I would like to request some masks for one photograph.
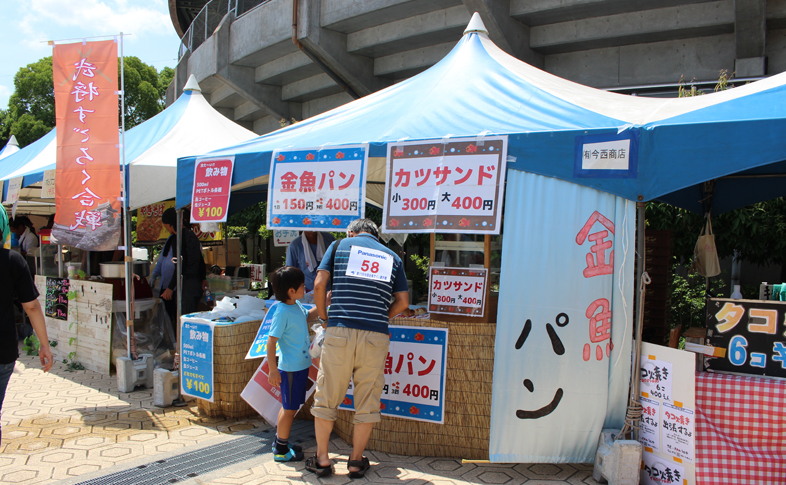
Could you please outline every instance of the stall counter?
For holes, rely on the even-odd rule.
[[[52,346],[53,357],[59,361],[65,360],[82,364],[84,368],[106,375],[110,375],[111,343],[112,298],[113,285],[92,281],[53,278],[37,275],[34,281],[40,294],[39,298],[43,311],[47,314],[47,280],[50,280],[50,285],[56,281],[68,282],[67,291],[59,291],[58,297],[65,297],[67,304],[61,303],[61,317],[45,316],[47,331],[49,339],[58,343]],[[66,292],[73,292],[69,301]],[[65,285],[61,285],[60,289],[65,289]],[[50,301],[50,309],[53,309]]]
[[[445,322],[428,318],[403,318],[397,317],[390,320],[391,330],[397,326],[448,328],[448,347],[447,351],[444,402],[444,424],[439,424],[398,418],[383,415],[381,422],[376,425],[369,442],[368,449],[387,453],[410,456],[457,457],[468,459],[486,460],[489,456],[489,445],[492,385],[496,323]],[[346,442],[351,444],[353,412],[349,411],[340,411],[333,430]],[[432,314],[431,318],[439,316]]]

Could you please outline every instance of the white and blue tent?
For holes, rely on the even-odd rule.
[[[176,168],[177,158],[186,154],[204,152],[224,146],[249,140],[257,135],[226,118],[209,105],[192,75],[182,95],[171,105],[154,117],[127,131],[125,135],[125,156],[129,171],[130,200],[129,207],[133,209],[175,197]],[[21,199],[35,199],[38,194],[44,171],[56,168],[56,128],[50,133],[0,163],[0,180],[8,180],[20,176],[24,177]],[[7,193],[8,182],[3,189]]]
[[[633,321],[634,201],[664,200],[700,213],[707,198],[705,181],[714,180],[713,213],[786,194],[780,177],[786,172],[786,109],[786,73],[716,94],[678,99],[633,97],[602,91],[561,79],[513,58],[492,43],[476,13],[458,44],[443,60],[421,74],[327,112],[244,143],[205,154],[209,156],[234,156],[233,191],[267,184],[273,150],[370,143],[367,195],[381,204],[387,144],[402,141],[508,135],[508,156],[501,275],[497,325],[489,455],[493,462],[592,462],[602,427],[621,428],[628,398]],[[634,154],[623,167],[599,168],[584,162],[585,145],[627,139]],[[615,255],[605,275],[581,275],[590,255],[584,229],[610,233]],[[190,204],[196,156],[178,159],[177,208]],[[602,315],[613,315],[608,335],[597,335]],[[232,194],[230,212],[251,201]],[[605,350],[595,341],[604,336]]]
[[[20,149],[16,138],[13,134],[4,147],[0,151],[0,159],[5,158],[19,151]]]

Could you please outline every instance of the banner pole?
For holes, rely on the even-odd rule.
[[[120,36],[120,111],[120,147],[121,173],[123,178],[122,191],[123,198],[122,202],[123,212],[124,250],[126,297],[126,317],[128,358],[132,360],[136,357],[132,351],[134,338],[133,333],[133,302],[134,298],[132,245],[131,228],[131,220],[129,208],[129,178],[125,160],[125,121],[124,117],[125,111],[124,71],[123,33],[121,31]]]

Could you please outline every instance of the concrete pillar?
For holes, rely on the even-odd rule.
[[[322,0],[293,0],[298,2],[298,23],[297,38],[305,48],[360,96],[364,96],[388,86],[390,82],[374,76],[374,69],[373,60],[363,56],[348,53],[346,34],[323,28],[320,26]]]
[[[277,86],[257,84],[255,80],[255,69],[250,67],[232,65],[230,59],[230,44],[231,26],[235,19],[235,11],[230,11],[221,22],[213,35],[215,42],[215,77],[231,88],[248,101],[278,119],[289,119],[298,113],[291,113],[289,104],[281,100],[281,88]],[[234,115],[231,119],[237,118]]]
[[[766,41],[766,0],[735,0],[735,36],[736,48],[735,73],[737,78],[756,77],[766,75],[766,59],[765,55]]]

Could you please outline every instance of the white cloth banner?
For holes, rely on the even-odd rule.
[[[504,263],[501,274],[492,397],[490,460],[495,462],[548,463],[593,463],[600,432],[605,427],[621,427],[624,419],[630,374],[633,303],[635,203],[612,195],[560,180],[518,171],[509,171],[502,255]]]

